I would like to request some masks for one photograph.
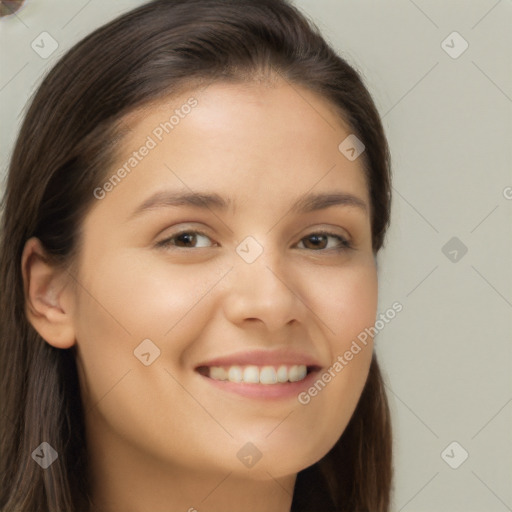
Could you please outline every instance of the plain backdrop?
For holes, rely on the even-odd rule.
[[[512,220],[512,2],[508,0],[398,0],[377,2],[366,0],[296,0],[297,5],[316,23],[330,43],[361,73],[379,108],[391,148],[393,163],[393,196],[392,223],[384,249],[379,255],[379,312],[384,312],[397,300],[404,309],[378,333],[375,341],[390,400],[394,420],[395,482],[392,511],[410,512],[502,512],[512,509]],[[106,21],[144,2],[137,0],[30,0],[14,15],[0,19],[0,93],[2,193],[9,157],[28,100],[45,73],[69,47]],[[59,45],[51,55],[41,55],[32,49],[46,31]]]

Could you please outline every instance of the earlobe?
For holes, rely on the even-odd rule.
[[[75,344],[75,335],[71,312],[71,292],[68,287],[69,279],[65,271],[51,264],[39,239],[32,237],[26,243],[22,255],[21,261],[25,300],[25,312],[30,323],[43,339],[56,348],[69,348]]]

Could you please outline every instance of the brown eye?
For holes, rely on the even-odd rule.
[[[350,242],[343,237],[339,235],[331,233],[323,232],[315,232],[303,238],[300,242],[307,241],[304,248],[317,251],[320,250],[344,250],[352,247],[351,246]],[[328,242],[330,238],[338,240],[336,245],[329,247],[329,242]]]
[[[157,243],[157,247],[167,247],[190,248],[197,248],[208,247],[208,245],[204,245],[198,246],[196,245],[201,238],[210,239],[207,235],[201,232],[193,230],[186,230],[175,234],[168,238]]]

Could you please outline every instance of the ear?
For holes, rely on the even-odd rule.
[[[32,236],[26,243],[23,251],[21,260],[25,299],[25,312],[29,321],[42,338],[54,347],[64,349],[69,348],[75,344],[75,333],[72,318],[72,289],[69,285],[70,277],[66,271],[51,265],[44,249],[39,239]]]

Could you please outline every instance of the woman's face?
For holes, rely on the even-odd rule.
[[[287,476],[310,466],[326,454],[342,434],[354,410],[366,379],[372,355],[372,340],[350,359],[345,356],[361,331],[375,323],[377,303],[377,273],[372,248],[369,198],[361,158],[349,159],[337,147],[351,133],[335,115],[331,104],[307,90],[280,81],[276,86],[215,84],[154,105],[125,120],[131,130],[123,141],[119,159],[109,171],[83,224],[83,243],[78,262],[72,319],[76,339],[89,442],[97,452],[131,453],[165,467],[242,475],[255,479]],[[353,195],[363,206],[333,198],[337,194]],[[288,380],[275,383],[236,382],[240,377],[249,379]],[[329,376],[309,392],[335,362]],[[304,365],[311,371],[303,378]]]

